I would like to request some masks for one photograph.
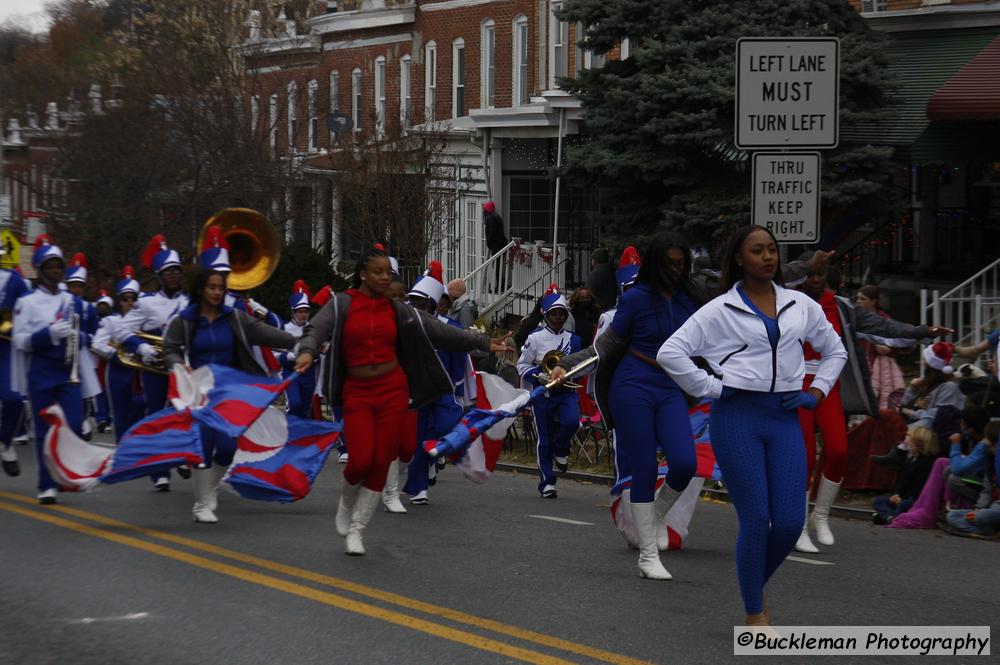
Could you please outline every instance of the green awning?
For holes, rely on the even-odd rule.
[[[895,73],[900,86],[896,93],[900,100],[896,116],[886,121],[842,126],[841,139],[843,143],[869,143],[879,145],[912,146],[927,129],[931,122],[927,115],[927,104],[936,91],[947,82],[969,61],[1000,35],[1000,27],[938,31],[923,31],[891,34],[887,49],[892,61],[889,68]]]

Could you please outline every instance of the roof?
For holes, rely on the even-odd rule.
[[[1000,37],[997,37],[974,57],[970,60],[935,93],[928,103],[927,114],[933,120],[962,120],[967,121],[1000,120]]]
[[[896,95],[900,98],[896,116],[884,121],[845,125],[842,129],[842,142],[909,146],[926,130],[930,122],[927,112],[927,104],[931,97],[973,58],[1000,36],[1000,27],[993,26],[987,28],[941,31],[926,31],[890,34],[887,49],[891,59],[890,70],[896,75],[899,85]]]

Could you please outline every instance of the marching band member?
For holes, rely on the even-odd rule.
[[[188,294],[189,304],[169,323],[164,336],[164,362],[168,371],[178,364],[193,370],[208,364],[230,366],[250,374],[265,375],[264,371],[252,353],[252,345],[263,345],[278,348],[291,348],[295,343],[295,337],[225,304],[228,261],[224,267],[218,259],[209,260],[203,255],[201,264],[213,266],[201,270],[196,276]],[[193,521],[200,523],[217,523],[218,485],[236,452],[236,441],[221,435],[210,428],[201,427],[201,437],[204,450],[205,466],[193,470],[192,482],[195,499],[192,510]]]
[[[82,380],[88,367],[82,363],[88,356],[86,349],[89,345],[90,335],[80,327],[89,305],[76,296],[59,288],[65,274],[65,262],[61,250],[53,244],[50,236],[43,235],[36,240],[33,263],[39,275],[39,287],[17,300],[14,315],[13,340],[16,351],[11,369],[17,392],[28,395],[32,410],[36,440],[36,456],[38,468],[38,497],[41,504],[55,504],[59,489],[49,474],[43,460],[44,438],[50,426],[39,416],[42,410],[56,403],[61,406],[68,426],[82,436],[83,406]],[[74,335],[77,352],[69,344]]]
[[[556,479],[553,469],[553,460],[560,471],[567,471],[572,437],[579,427],[580,413],[579,399],[576,390],[559,387],[534,402],[532,407],[537,433],[536,457],[540,475],[538,490],[543,498],[557,498]],[[523,384],[530,389],[542,384],[537,376],[542,372],[541,364],[546,354],[555,351],[565,356],[580,351],[580,340],[578,336],[564,329],[569,313],[567,302],[559,292],[556,284],[552,284],[542,298],[541,311],[545,324],[528,335],[517,363],[517,368]]]
[[[137,333],[161,336],[170,320],[188,305],[188,296],[181,291],[182,271],[179,254],[168,247],[165,237],[157,234],[148,244],[142,256],[142,264],[157,276],[161,290],[141,294],[133,309],[126,314],[115,328],[112,339],[127,351],[140,357],[145,364],[154,365],[160,360],[157,348],[140,338]],[[141,374],[142,389],[146,405],[146,415],[150,415],[164,408],[167,402],[168,377],[144,370]],[[155,491],[170,491],[170,473],[168,471],[151,475]]]
[[[64,282],[69,293],[80,298],[85,304],[85,312],[81,322],[81,329],[91,335],[96,334],[99,324],[99,318],[94,305],[85,299],[85,294],[88,272],[88,264],[85,254],[77,251],[71,258],[65,272]],[[89,440],[92,434],[89,416],[96,413],[96,399],[103,393],[99,392],[91,399],[85,394],[85,408],[82,428],[84,439]]]
[[[364,555],[362,533],[378,506],[390,463],[397,455],[403,422],[410,401],[416,409],[454,389],[436,356],[435,347],[459,351],[506,351],[506,338],[491,340],[487,336],[459,330],[400,302],[384,297],[392,281],[390,262],[384,252],[373,248],[363,253],[355,267],[354,288],[334,296],[311,321],[300,340],[296,371],[308,371],[324,343],[330,342],[325,394],[332,406],[343,406],[344,430],[350,449],[336,521],[337,533],[346,537],[346,553]]]
[[[286,393],[288,404],[288,413],[303,418],[310,418],[312,408],[312,399],[316,389],[317,368],[313,367],[290,385],[289,389]],[[308,323],[311,310],[310,301],[312,294],[306,282],[298,279],[293,286],[293,293],[288,300],[292,316],[291,320],[283,325],[284,331],[293,335],[296,339],[301,337],[304,329]],[[294,353],[286,353],[279,354],[279,362],[288,369],[283,372],[283,378],[287,378],[293,371],[294,359]]]
[[[417,410],[416,436],[413,441],[418,447],[423,441],[440,438],[449,432],[461,419],[464,410],[456,397],[456,393],[464,395],[465,374],[468,363],[468,354],[460,352],[438,351],[437,356],[455,388],[452,392],[438,396],[435,400]],[[428,455],[418,452],[414,455],[412,450],[407,450],[405,455],[401,450],[398,466],[402,467],[408,461],[408,473],[398,474],[394,479],[392,469],[383,496],[387,512],[406,512],[398,498],[399,475],[404,478],[404,490],[411,498],[411,504],[424,505],[430,502],[427,495],[430,475],[436,464]],[[444,295],[443,270],[439,261],[432,261],[429,270],[416,282],[408,294],[408,301],[416,309],[430,313],[443,323],[461,329],[460,324],[437,313],[437,305]],[[394,498],[391,492],[394,480],[396,492]]]
[[[106,431],[111,424],[111,416],[106,383],[106,360],[101,357],[98,367],[98,376],[102,391],[94,397],[94,418],[96,422],[98,432],[102,433]],[[94,307],[98,320],[98,333],[104,319],[113,313],[114,301],[105,289],[100,289],[98,299],[94,302]]]
[[[762,598],[764,586],[795,545],[805,518],[801,487],[806,473],[805,448],[797,413],[799,408],[814,408],[831,390],[847,360],[847,352],[819,305],[803,293],[783,288],[776,240],[765,227],[747,226],[734,233],[723,261],[722,287],[727,291],[700,309],[661,346],[656,359],[684,391],[692,395],[713,397],[710,425],[714,452],[736,509],[740,524],[736,547],[737,572],[748,625],[769,625]],[[822,357],[808,392],[801,391],[805,368],[801,345],[808,341]],[[691,358],[701,356],[709,363],[711,373],[697,367]]]
[[[145,404],[141,395],[137,394],[136,388],[137,382],[140,378],[137,374],[138,370],[125,366],[118,358],[117,349],[112,340],[124,319],[135,306],[140,293],[140,286],[134,277],[135,272],[132,266],[124,266],[121,279],[116,286],[116,297],[115,312],[101,320],[99,329],[93,340],[92,351],[103,359],[105,364],[104,372],[106,391],[109,397],[113,414],[112,421],[114,434],[116,442],[137,422],[145,415]]]
[[[11,337],[15,304],[20,297],[30,292],[28,285],[18,273],[12,270],[0,269],[0,464],[7,475],[16,477],[21,472],[16,452],[12,445],[15,434],[24,416],[24,396],[15,389],[15,382],[12,376],[12,356]],[[0,256],[6,253],[0,245]]]

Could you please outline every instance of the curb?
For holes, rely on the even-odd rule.
[[[598,474],[575,471],[560,472],[558,477],[576,481],[609,486],[613,485],[613,477],[605,474]],[[850,506],[834,505],[831,509],[831,516],[866,521],[871,521],[872,510]],[[533,474],[537,473],[537,467],[529,465],[498,461],[496,466],[497,470],[502,470],[514,473],[526,473]],[[705,488],[701,493],[701,497],[730,503],[728,491]]]

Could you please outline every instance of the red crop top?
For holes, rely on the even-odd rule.
[[[352,298],[347,318],[343,328],[341,346],[341,352],[347,367],[379,364],[396,360],[396,345],[397,331],[395,311],[390,300],[385,297],[372,298],[355,289],[351,289],[347,292]]]

